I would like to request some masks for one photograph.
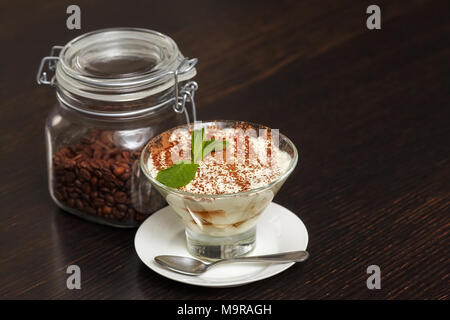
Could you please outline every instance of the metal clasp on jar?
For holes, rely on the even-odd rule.
[[[176,100],[173,108],[176,113],[185,113],[186,121],[189,125],[190,121],[190,118],[186,108],[186,102],[192,103],[191,104],[193,121],[195,122],[197,120],[196,115],[196,107],[194,98],[195,92],[198,88],[198,84],[194,81],[190,81],[186,83],[180,91],[180,95],[176,95]],[[177,83],[175,86],[177,87]]]
[[[197,64],[198,60],[195,58],[191,59],[185,58],[180,64],[177,69],[173,72],[174,76],[175,99],[175,103],[173,108],[175,112],[180,113],[185,113],[186,119],[186,123],[189,124],[190,120],[189,115],[186,108],[186,102],[190,102],[191,104],[193,120],[194,122],[197,120],[196,115],[196,107],[194,98],[195,92],[198,88],[198,84],[194,81],[187,82],[179,92],[179,85],[178,76],[179,74],[189,72]],[[181,96],[181,102],[180,99],[180,94]]]
[[[53,71],[53,72],[56,70],[57,62],[59,59],[59,55],[55,55],[55,54],[63,49],[63,46],[53,46],[50,53],[50,56],[44,57],[41,61],[38,71],[36,79],[37,83],[41,85],[41,84],[45,84],[53,86],[55,86],[55,76],[53,75],[50,80],[49,80],[47,76],[47,72],[44,71],[44,68],[47,61],[48,63],[48,70]]]

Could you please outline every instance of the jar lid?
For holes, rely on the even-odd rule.
[[[179,81],[187,81],[196,75],[195,65],[198,59],[188,59],[183,56],[175,43],[170,37],[155,31],[136,28],[112,28],[94,31],[82,35],[67,43],[60,51],[54,79],[59,89],[81,97],[103,101],[123,102],[142,99],[156,94],[174,86]]]

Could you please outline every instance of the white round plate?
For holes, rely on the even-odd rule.
[[[229,287],[242,285],[264,279],[275,275],[291,267],[295,263],[255,263],[247,262],[219,265],[198,276],[183,275],[163,268],[154,261],[154,257],[160,255],[173,255],[190,256],[187,250],[185,237],[184,226],[171,208],[167,206],[153,214],[143,222],[137,231],[135,238],[135,248],[139,257],[150,269],[167,278],[177,281],[193,285],[209,287]],[[248,255],[260,255],[299,250],[306,250],[308,241],[308,235],[305,225],[296,215],[289,210],[277,204],[272,202],[262,214],[258,221],[257,227],[256,244],[255,249]]]

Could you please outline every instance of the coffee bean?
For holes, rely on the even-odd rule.
[[[121,211],[117,210],[116,209],[113,213],[116,218],[120,219],[120,220],[124,218],[126,214],[126,212]]]
[[[79,199],[78,198],[75,202],[76,208],[80,210],[83,210],[84,206],[81,200]]]
[[[118,167],[116,167],[113,172],[115,174],[113,175],[119,176],[123,174],[124,172],[125,174],[125,168],[120,166]]]
[[[95,159],[91,159],[90,164],[93,169],[100,169],[101,167],[97,160]]]
[[[84,144],[91,144],[95,142],[95,138],[93,137],[83,137],[81,141]]]
[[[83,193],[89,194],[91,192],[91,188],[90,184],[85,182],[82,186],[81,189]]]
[[[91,179],[91,175],[89,171],[87,169],[83,168],[80,170],[80,174],[81,178],[85,180],[85,181],[89,181]]]
[[[111,204],[114,204],[115,202],[114,197],[112,195],[108,194],[105,196],[106,201]]]
[[[104,206],[103,208],[103,212],[106,214],[110,214],[112,211],[111,207],[107,206]]]
[[[75,174],[73,172],[69,171],[67,171],[65,175],[65,181],[71,183],[69,182],[73,182],[76,178]]]
[[[127,151],[122,151],[122,153],[121,153],[124,160],[124,161],[129,162],[130,158],[130,153]]]
[[[64,161],[64,169],[66,169],[73,170],[73,169],[76,164],[77,163],[73,160],[71,159],[67,159],[67,157]]]
[[[67,201],[68,206],[73,207],[75,206],[75,200],[71,198]]]
[[[115,193],[114,194],[114,198],[117,203],[125,203],[127,198],[126,194],[123,192],[119,191]]]
[[[89,165],[87,161],[83,160],[84,161],[80,161],[78,165],[79,168],[84,168],[89,170],[91,166]]]
[[[122,181],[126,181],[130,178],[130,174],[129,173],[125,173],[123,174],[119,177]]]
[[[134,216],[134,219],[137,221],[141,222],[145,220],[147,216],[141,213],[137,212],[136,212]]]
[[[104,180],[107,182],[111,182],[115,180],[117,178],[114,175],[108,172],[105,172],[103,176]]]
[[[100,141],[104,144],[108,146],[112,146],[112,136],[111,132],[106,131],[102,131],[100,135]]]
[[[124,191],[127,189],[124,189],[125,183],[122,181],[118,179],[116,179],[115,182],[116,187],[121,190],[125,190]]]
[[[106,187],[102,187],[101,189],[100,187],[100,191],[104,193],[111,193],[111,190],[110,189]]]
[[[105,201],[104,200],[104,199],[99,198],[95,198],[93,201],[94,208],[95,207],[101,207],[103,206]]]
[[[88,205],[87,205],[84,207],[87,212],[92,215],[95,215],[97,212],[95,209]]]
[[[119,204],[116,206],[119,211],[126,212],[128,208],[126,205],[122,204]]]
[[[54,196],[55,196],[57,200],[62,201],[63,201],[63,197],[61,193],[59,191],[55,190],[54,192]]]
[[[94,149],[93,154],[93,158],[96,159],[100,159],[103,155],[104,154],[100,151],[102,150],[96,149]]]
[[[111,188],[111,189],[115,187],[117,185],[112,181],[106,181],[104,185],[109,188]]]
[[[102,178],[103,174],[101,171],[102,170],[96,169],[94,172],[94,173],[98,178]]]
[[[69,197],[73,199],[75,199],[79,198],[79,194],[75,192],[73,192],[69,194]]]

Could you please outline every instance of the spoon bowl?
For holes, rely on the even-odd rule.
[[[162,266],[170,270],[181,273],[191,275],[200,275],[208,269],[209,265],[197,259],[192,258],[188,257],[178,256],[165,255],[155,256],[155,261]]]

